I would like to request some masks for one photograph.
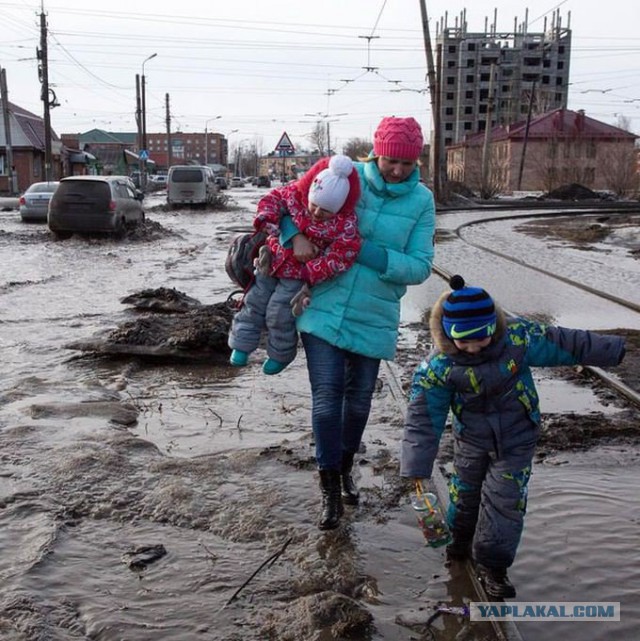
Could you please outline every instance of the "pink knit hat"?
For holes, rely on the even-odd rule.
[[[417,160],[422,153],[423,147],[423,137],[420,124],[413,118],[384,117],[380,123],[374,135],[374,145],[373,149],[376,156],[384,156],[408,160]]]

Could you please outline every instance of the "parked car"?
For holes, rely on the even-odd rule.
[[[47,222],[47,214],[50,200],[52,196],[59,184],[56,180],[49,182],[37,182],[29,186],[19,200],[19,209],[22,221],[27,222]]]
[[[233,176],[231,180],[231,187],[244,187],[244,181],[241,177],[237,176]]]
[[[122,236],[128,226],[134,226],[144,221],[145,215],[142,204],[144,196],[134,185],[128,176],[75,176],[62,179],[51,200],[48,215],[48,227],[58,238],[66,238],[75,233],[109,232]]]
[[[154,174],[156,175],[151,175],[148,177],[148,181],[156,185],[162,185],[166,186],[166,185],[168,181],[168,176],[163,174]]]
[[[269,177],[267,176],[259,176],[257,180],[257,186],[260,187],[265,187],[270,188],[271,186],[271,181]]]
[[[200,205],[204,206],[213,202],[217,191],[214,174],[210,167],[203,165],[177,165],[169,167],[167,190],[167,203],[174,207],[181,205]]]
[[[220,176],[215,178],[215,184],[217,185],[220,190],[228,189],[228,183],[225,177]]]

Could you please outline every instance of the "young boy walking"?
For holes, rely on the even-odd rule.
[[[355,209],[360,193],[359,178],[350,158],[341,154],[318,161],[300,180],[272,191],[260,200],[254,223],[255,229],[269,234],[266,243],[270,256],[270,265],[266,271],[262,268],[256,270],[255,281],[245,296],[242,308],[234,317],[228,343],[232,350],[229,362],[235,366],[246,366],[249,356],[258,346],[262,331],[267,330],[267,359],[263,365],[263,373],[271,375],[279,373],[296,357],[298,337],[290,301],[301,292],[304,286],[310,287],[349,269],[355,261],[361,246]],[[299,231],[317,247],[316,256],[307,262],[301,262],[294,257],[293,247],[282,245],[280,238],[280,222],[284,215],[289,215]]]
[[[514,598],[516,592],[506,572],[513,563],[522,532],[533,456],[540,429],[539,401],[531,371],[532,367],[568,366],[575,365],[615,366],[621,362],[625,354],[623,338],[547,325],[522,318],[507,318],[484,289],[465,286],[462,276],[453,276],[449,284],[452,289],[441,296],[431,311],[430,329],[436,349],[414,374],[402,446],[401,475],[417,479],[430,479],[447,416],[452,413],[454,437],[454,472],[449,482],[450,505],[447,517],[453,537],[447,549],[448,558],[460,560],[472,557],[487,594],[493,598]]]

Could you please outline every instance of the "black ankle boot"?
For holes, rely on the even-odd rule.
[[[515,588],[508,578],[506,569],[502,568],[492,568],[477,564],[477,568],[478,576],[488,596],[496,599],[515,598],[516,594]]]
[[[359,492],[352,476],[352,471],[354,460],[354,453],[343,452],[341,472],[342,494],[342,499],[344,504],[354,506],[359,504]]]
[[[339,470],[320,470],[320,484],[322,495],[322,512],[318,526],[320,530],[330,530],[338,527],[340,518],[343,513],[343,508],[341,496],[341,474]]]

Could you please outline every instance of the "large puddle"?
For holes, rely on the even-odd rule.
[[[280,376],[267,378],[260,373],[261,351],[246,371],[207,363],[177,365],[83,356],[60,346],[117,326],[131,315],[118,300],[146,287],[174,287],[206,303],[218,302],[232,291],[221,264],[232,229],[249,223],[252,212],[239,208],[231,212],[151,212],[148,217],[172,233],[118,243],[107,240],[53,242],[39,226],[21,226],[17,212],[0,216],[2,264],[0,322],[4,374],[0,386],[0,579],[0,638],[23,641],[94,639],[102,641],[217,640],[329,641],[348,638],[403,641],[426,639],[424,626],[436,602],[462,603],[475,597],[467,576],[459,567],[444,567],[443,551],[425,548],[409,506],[407,488],[397,480],[397,459],[403,419],[391,384],[381,385],[357,473],[363,486],[362,506],[349,511],[340,530],[322,535],[315,526],[319,500],[309,425],[309,396],[303,354]],[[640,468],[635,450],[605,446],[588,454],[559,452],[534,467],[525,535],[512,575],[522,601],[621,601],[621,623],[532,623],[520,628],[526,640],[635,639],[640,620],[637,545],[640,525],[634,511]],[[540,375],[540,388],[544,412],[613,415],[617,409],[603,404],[585,388]],[[448,614],[433,624],[437,639],[490,640],[493,631]],[[167,552],[142,570],[130,568],[127,561],[138,548],[159,545]],[[416,340],[408,325],[402,341],[405,369],[393,368],[400,379],[407,379]],[[406,305],[424,309],[425,290],[416,287]],[[271,557],[271,561],[235,595],[239,588]]]

